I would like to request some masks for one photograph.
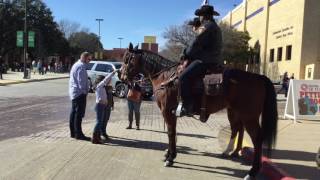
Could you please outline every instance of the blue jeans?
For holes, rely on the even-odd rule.
[[[106,130],[107,124],[109,120],[111,113],[111,107],[110,106],[106,106],[105,111],[105,117],[102,125],[101,134],[108,134],[106,133],[107,131]]]
[[[136,126],[139,126],[140,122],[140,108],[141,102],[136,102],[129,100],[127,100],[129,112],[128,116],[129,122],[129,126],[131,126],[133,121],[133,112],[135,112]]]
[[[82,119],[85,115],[86,103],[86,94],[83,94],[72,100],[72,106],[70,114],[69,124],[71,136],[74,136],[79,137],[84,136],[83,132],[82,131],[82,125],[81,127]]]
[[[106,115],[106,105],[98,103],[97,103],[95,108],[96,114],[96,124],[94,129],[94,133],[102,133],[104,122]]]

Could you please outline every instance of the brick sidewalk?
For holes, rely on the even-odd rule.
[[[7,74],[3,74],[3,80],[0,80],[0,86],[8,85],[13,84],[17,84],[22,83],[39,81],[48,80],[59,79],[64,78],[68,78],[70,74],[66,73],[48,73],[43,75],[39,75],[38,73],[35,74],[31,73],[31,78],[29,79],[23,79],[23,72],[13,72],[9,71]]]
[[[113,114],[111,121],[108,125],[108,132],[112,139],[104,145],[94,145],[89,142],[79,141],[69,138],[69,132],[67,124],[56,129],[35,134],[25,137],[17,138],[0,142],[0,158],[2,163],[0,165],[0,179],[122,179],[143,179],[169,180],[219,179],[242,179],[246,174],[250,167],[241,163],[223,159],[219,157],[224,145],[218,141],[225,141],[218,138],[221,129],[226,126],[225,114],[220,114],[214,115],[209,123],[204,124],[192,119],[184,118],[178,120],[178,154],[174,168],[165,168],[161,160],[167,147],[168,138],[163,128],[163,120],[154,104],[149,102],[142,105],[142,116],[141,125],[142,131],[124,129],[128,125],[126,111],[124,102]],[[94,124],[92,119],[83,125],[86,134],[91,135],[92,129]]]

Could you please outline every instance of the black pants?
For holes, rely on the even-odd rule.
[[[72,100],[72,106],[70,114],[70,119],[69,123],[70,131],[71,136],[79,137],[84,135],[82,131],[82,125],[81,127],[82,119],[85,115],[86,103],[86,94],[83,94]]]
[[[193,103],[192,98],[192,93],[191,89],[193,84],[195,80],[202,79],[205,74],[207,69],[207,65],[203,63],[199,60],[196,60],[190,63],[190,64],[184,71],[181,75],[179,79],[180,83],[180,88],[182,100],[185,103]]]
[[[0,68],[0,79],[3,79],[2,72]]]

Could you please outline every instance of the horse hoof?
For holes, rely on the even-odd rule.
[[[251,176],[249,174],[245,176],[244,179],[245,180],[255,180],[255,178]]]
[[[169,161],[167,160],[164,165],[166,167],[171,167],[173,165],[173,161]]]

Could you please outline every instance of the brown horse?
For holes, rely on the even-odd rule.
[[[241,148],[244,128],[246,129],[253,143],[255,153],[252,167],[245,179],[255,178],[261,167],[262,145],[265,144],[267,152],[271,152],[272,146],[274,145],[276,137],[278,116],[277,109],[276,94],[272,83],[267,77],[260,75],[232,69],[224,72],[224,93],[220,95],[207,97],[207,111],[211,114],[223,109],[227,107],[229,121],[232,129],[232,133],[228,147],[224,154],[227,155],[231,152],[237,132],[239,132],[239,142],[236,149],[231,155],[237,156]],[[167,126],[169,142],[168,150],[165,156],[166,166],[172,166],[177,154],[176,147],[176,127],[177,119],[173,111],[177,108],[179,100],[178,95],[178,88],[176,84],[165,86],[161,83],[168,81],[177,71],[178,64],[168,60],[154,53],[136,48],[135,49],[130,42],[129,48],[124,55],[124,64],[121,70],[121,79],[125,81],[131,81],[138,73],[142,73],[151,79],[157,104],[161,111]],[[200,108],[200,102],[195,102]],[[261,123],[258,122],[261,115]]]

